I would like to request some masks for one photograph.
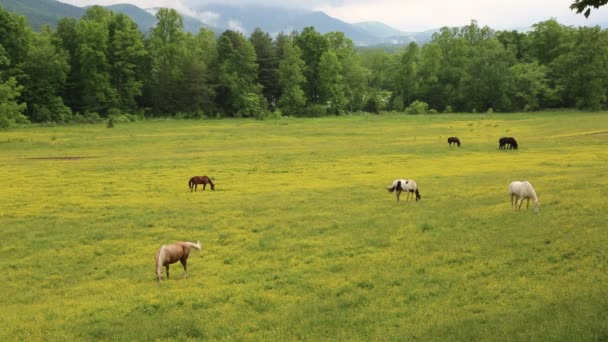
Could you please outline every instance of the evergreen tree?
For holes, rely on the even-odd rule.
[[[394,84],[395,92],[400,102],[399,109],[402,109],[410,105],[413,101],[417,99],[418,93],[418,69],[420,49],[416,43],[412,42],[408,46],[401,54],[398,70],[394,77]]]
[[[149,50],[150,56],[149,69],[149,85],[146,96],[151,103],[153,112],[157,115],[163,115],[167,113],[177,113],[183,105],[178,102],[180,88],[179,81],[182,76],[182,64],[186,54],[185,42],[186,36],[183,30],[184,26],[182,17],[173,9],[162,8],[156,13],[157,24],[152,30],[149,40]]]
[[[319,63],[319,82],[320,100],[328,106],[328,113],[337,115],[345,112],[347,101],[345,94],[344,78],[342,74],[342,66],[336,54],[333,50],[329,50],[321,56]]]
[[[265,109],[264,98],[262,94],[262,86],[256,82],[258,73],[255,51],[252,45],[241,33],[229,30],[227,30],[219,37],[218,44],[219,76],[220,86],[218,92],[218,103],[226,114],[230,116],[241,117],[262,117],[265,113]]]
[[[66,107],[61,96],[63,92],[67,76],[70,69],[68,52],[54,45],[50,28],[44,27],[41,33],[36,35],[24,61],[19,66],[24,73],[20,82],[24,87],[22,98],[27,104],[27,115],[31,121],[40,122],[62,122],[70,119],[72,113],[70,108]]]
[[[305,63],[300,57],[300,53],[299,48],[287,40],[283,45],[283,50],[282,54],[284,58],[280,63],[279,69],[280,73],[280,84],[282,95],[278,104],[284,114],[296,115],[302,112],[303,107],[306,105],[306,98],[302,86],[306,80],[303,73],[305,67]]]
[[[92,6],[78,24],[77,35],[77,42],[78,46],[76,52],[80,69],[79,74],[79,84],[81,96],[77,109],[83,112],[94,112],[102,114],[107,114],[108,109],[116,107],[118,103],[118,95],[115,89],[111,85],[111,79],[110,75],[111,69],[108,56],[109,46],[109,31],[108,27],[112,12],[99,6]]]
[[[273,108],[275,107],[280,93],[279,78],[279,61],[276,50],[271,37],[268,33],[264,33],[261,29],[257,28],[251,35],[250,40],[255,50],[256,56],[256,62],[258,65],[258,75],[257,79],[258,83],[262,85],[263,89],[263,93],[267,103]]]
[[[306,27],[299,35],[295,36],[295,43],[299,48],[301,52],[301,57],[304,61],[306,65],[304,72],[307,81],[304,86],[304,91],[309,102],[315,103],[319,103],[322,101],[319,86],[320,78],[319,65],[321,56],[328,50],[328,43],[326,37],[317,32],[313,27]]]
[[[129,17],[123,14],[117,14],[111,18],[109,25],[109,56],[111,83],[117,95],[116,106],[120,109],[127,112],[134,112],[137,108],[136,98],[142,95],[143,77],[143,62],[147,53],[144,46],[144,42],[142,34],[138,31],[137,26]]]

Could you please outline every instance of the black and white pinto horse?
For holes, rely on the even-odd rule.
[[[419,192],[417,184],[414,180],[408,180],[398,179],[393,182],[391,186],[387,187],[387,190],[392,193],[392,192],[396,192],[397,203],[400,203],[400,196],[401,192],[407,192],[406,200],[409,200],[411,194],[413,199],[415,193],[415,200],[418,201],[422,198]]]
[[[447,140],[450,147],[452,147],[452,144],[454,144],[458,146],[459,148],[461,145],[461,143],[458,137],[449,137]]]
[[[518,149],[518,144],[516,140],[512,137],[503,137],[499,139],[499,149]]]

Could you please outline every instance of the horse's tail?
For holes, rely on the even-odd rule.
[[[193,185],[194,185],[193,182],[194,184],[193,178],[191,178],[188,183],[189,188],[192,189]]]
[[[392,193],[393,192],[395,191],[395,186],[390,186],[392,187],[387,187],[387,190]]]
[[[160,282],[162,279],[162,267],[164,262],[165,256],[165,249],[164,251],[165,246],[164,245],[159,248],[159,249],[156,254],[155,261],[155,273],[157,277],[157,278]]]
[[[189,246],[194,248],[198,250],[201,250],[202,249],[202,245],[201,245],[200,241],[197,241],[197,243],[187,242],[186,242]]]
[[[416,201],[419,201],[421,198],[421,196],[417,188],[415,191],[416,199]]]
[[[461,144],[460,140],[455,141],[457,142],[458,147],[462,146],[461,145]]]

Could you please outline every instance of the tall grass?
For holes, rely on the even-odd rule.
[[[506,115],[364,116],[311,119],[193,121],[153,121],[117,125],[110,130],[103,125],[25,128],[0,134],[0,270],[3,276],[0,285],[0,339],[5,340],[354,340],[604,340],[608,338],[608,234],[606,230],[608,175],[608,116],[604,113],[559,113]],[[172,267],[172,280],[155,283],[153,257],[159,245],[181,240],[202,241],[203,251],[190,254],[188,279],[182,279],[179,263]],[[534,185],[542,203],[539,215],[530,210],[512,213],[507,192],[509,181],[527,179]],[[416,179],[423,201],[399,204],[384,188],[397,178]],[[216,191],[188,192],[189,177],[205,174],[215,179]],[[498,137],[515,136],[521,145],[518,151],[498,151]],[[460,137],[463,147],[449,149],[446,138],[453,135]]]

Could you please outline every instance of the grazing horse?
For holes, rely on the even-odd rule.
[[[190,252],[190,248],[194,248],[198,250],[202,248],[200,242],[195,243],[189,242],[178,242],[170,245],[164,245],[157,251],[155,260],[156,266],[156,276],[159,282],[162,281],[162,267],[165,266],[166,270],[167,279],[169,279],[169,265],[180,261],[184,269],[184,278],[188,278],[187,267],[187,260]]]
[[[538,197],[535,191],[530,182],[526,181],[515,181],[510,183],[508,188],[511,195],[511,205],[513,210],[519,211],[524,199],[527,199],[527,203],[526,210],[529,206],[530,198],[532,198],[534,203],[534,212],[538,214],[540,203]],[[520,202],[518,207],[517,205],[518,199]]]
[[[406,200],[409,200],[410,196],[415,194],[415,200],[418,201],[422,198],[418,190],[417,183],[413,180],[408,180],[398,179],[393,182],[391,186],[387,187],[387,190],[392,193],[396,191],[396,196],[398,205],[400,202],[400,195],[402,191],[407,192]]]
[[[214,191],[214,184],[211,179],[207,176],[203,176],[195,176],[190,179],[188,184],[191,192],[194,190],[196,193],[197,187],[199,184],[203,184],[203,190],[205,190],[207,184],[209,184],[212,191],[213,189]]]
[[[503,137],[499,139],[499,149],[518,149],[518,144],[516,140],[512,137]]]
[[[453,145],[451,144],[456,144],[459,148],[461,145],[460,141],[458,137],[449,137],[447,140],[450,147]]]

